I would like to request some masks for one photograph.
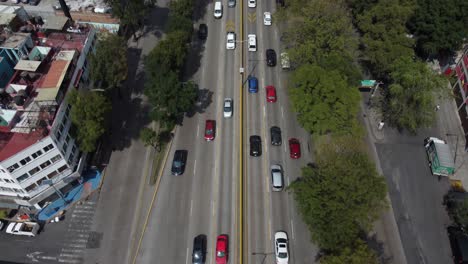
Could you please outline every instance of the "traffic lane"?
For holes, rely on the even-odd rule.
[[[451,263],[451,252],[445,226],[451,224],[442,204],[443,196],[449,189],[449,183],[445,177],[439,182],[437,176],[431,175],[427,165],[427,160],[423,145],[419,144],[376,144],[376,147],[382,170],[385,176],[395,216],[408,263]]]

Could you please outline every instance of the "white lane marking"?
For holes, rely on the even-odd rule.
[[[199,123],[197,126],[197,139],[199,137],[200,125]]]
[[[190,263],[189,262],[189,247],[187,247],[186,256],[186,264]]]
[[[293,221],[291,218],[290,222],[291,228],[291,236],[294,241],[294,228]]]
[[[263,115],[265,119],[266,116],[266,107],[264,104],[263,111]]]
[[[287,181],[287,185],[288,187],[290,183],[289,176],[286,177]]]
[[[211,201],[212,213],[213,218],[215,214],[215,208],[214,201]]]
[[[284,145],[283,143],[285,153],[287,153],[287,148],[286,144],[287,140]]]
[[[190,205],[190,216],[192,216],[193,203],[193,199],[192,198]]]
[[[282,106],[281,108],[281,112],[283,120],[284,118],[284,110]]]
[[[268,225],[269,235],[269,239],[271,239],[272,235],[271,219],[272,218],[269,218],[268,221]]]
[[[194,162],[193,174],[195,174],[196,168],[196,163],[197,165],[196,161],[197,162],[196,158]]]

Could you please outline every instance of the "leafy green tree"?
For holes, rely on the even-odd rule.
[[[386,206],[386,187],[383,177],[378,174],[375,167],[366,154],[361,140],[351,136],[346,136],[320,142],[317,147],[317,159],[315,167],[306,167],[302,169],[302,177],[291,184],[290,188],[294,194],[298,209],[311,234],[312,238],[321,248],[329,251],[334,254],[341,251],[342,247],[351,246],[361,231],[368,231],[381,212]]]
[[[151,146],[156,149],[159,144],[159,137],[158,132],[152,129],[144,127],[140,132],[140,138],[145,145],[146,146]]]
[[[377,78],[384,79],[390,71],[390,65],[401,56],[413,56],[413,52],[414,40],[408,36],[406,28],[406,23],[413,12],[413,8],[412,1],[394,0],[388,1],[380,1],[369,9],[366,10],[361,14],[357,16],[357,25],[363,34],[362,41],[364,48],[364,61],[368,62]]]
[[[417,0],[417,7],[413,16],[409,21],[408,26],[412,32],[416,35],[417,43],[417,49],[422,55],[426,56],[443,52],[453,52],[459,49],[464,41],[468,36],[468,16],[466,13],[468,9],[468,1],[450,0],[441,1],[433,0]]]
[[[99,42],[95,53],[91,53],[89,56],[90,66],[90,77],[95,83],[99,82],[101,87],[105,89],[110,89],[120,87],[121,84],[127,77],[128,66],[127,61],[127,49],[125,41],[122,37],[113,34],[109,34]]]
[[[172,15],[184,17],[190,19],[191,19],[193,10],[193,1],[191,0],[179,0],[175,1],[171,1],[169,4],[169,8]]]
[[[468,199],[464,199],[460,204],[459,202],[455,208],[453,216],[454,220],[457,224],[461,226],[466,230],[468,230]]]
[[[151,51],[145,59],[145,68],[146,72],[149,76],[150,80],[159,76],[160,75],[165,75],[169,71],[179,71],[183,64],[187,53],[187,42],[189,37],[185,32],[181,31],[172,32],[166,35],[166,39],[160,41],[158,45]]]
[[[105,0],[108,5],[112,7],[112,13],[119,18],[122,25],[123,26],[132,30],[135,38],[136,38],[135,34],[137,29],[141,26],[143,19],[148,13],[151,9],[156,3],[156,0],[127,0],[123,1],[119,0]]]
[[[298,121],[306,130],[312,133],[322,134],[329,133],[345,133],[355,132],[357,124],[356,118],[359,108],[358,104],[360,97],[357,89],[349,86],[344,78],[336,71],[327,71],[316,65],[304,65],[296,70],[293,75],[291,85],[289,91],[293,109],[298,115]]]
[[[376,255],[374,251],[369,248],[362,240],[358,239],[359,240],[355,241],[353,246],[346,247],[337,254],[332,255],[328,255],[320,259],[320,264],[344,264],[342,263],[351,264],[378,264],[379,262]]]
[[[426,64],[420,61],[415,61],[409,57],[400,57],[392,66],[391,78],[393,82],[389,87],[387,97],[384,103],[384,117],[393,125],[401,129],[406,129],[411,132],[415,133],[418,128],[431,126],[435,119],[435,110],[436,104],[434,100],[434,95],[444,96],[444,92],[447,84],[445,79],[436,74],[428,68]]]
[[[106,131],[106,124],[105,119],[111,108],[111,104],[107,97],[106,97],[100,93],[84,91],[71,90],[68,96],[68,102],[71,106],[71,110],[70,114],[72,123],[77,127],[77,138],[81,150],[85,152],[91,152],[95,150],[97,141]]]
[[[161,122],[166,128],[171,129],[182,116],[186,112],[190,110],[195,102],[197,95],[197,87],[195,83],[191,82],[184,83],[179,81],[177,73],[170,71],[164,75],[159,75],[152,77],[145,87],[145,93],[148,97],[148,99],[152,106],[150,114],[153,119]]]
[[[191,19],[189,18],[178,15],[172,15],[170,16],[169,17],[167,27],[167,31],[168,33],[178,31],[186,32],[187,36],[188,35],[192,34],[193,30],[193,24]]]

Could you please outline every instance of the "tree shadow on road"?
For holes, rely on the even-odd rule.
[[[207,6],[209,4],[210,0],[195,0],[193,11],[193,15],[192,18],[194,22],[196,22],[204,17],[206,12]]]
[[[388,264],[393,262],[393,258],[390,256],[386,256],[384,249],[384,244],[383,242],[378,240],[375,234],[374,235],[365,237],[365,240],[370,249],[372,249],[376,254],[379,260],[379,263],[384,264]]]
[[[186,113],[186,116],[190,118],[191,117],[193,117],[196,113],[201,114],[205,112],[208,107],[213,101],[213,92],[205,88],[206,89],[199,89],[197,99],[192,109]]]

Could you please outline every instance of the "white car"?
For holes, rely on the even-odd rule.
[[[232,98],[225,98],[224,101],[223,110],[224,118],[231,118],[233,113],[233,102]]]
[[[248,46],[249,44],[248,49],[249,51],[256,52],[257,50],[256,35],[254,34],[249,34],[248,37]]]
[[[256,0],[248,0],[248,7],[251,8],[255,8],[256,6]]]
[[[271,13],[269,12],[264,12],[263,21],[264,21],[264,25],[269,26],[271,26],[272,22],[271,17]]]
[[[227,35],[227,39],[226,48],[229,50],[235,49],[236,43],[235,45],[236,37],[234,32],[228,32]]]
[[[274,237],[276,262],[278,264],[288,264],[289,257],[288,248],[288,240],[287,235],[285,232],[279,231],[275,233]]]

